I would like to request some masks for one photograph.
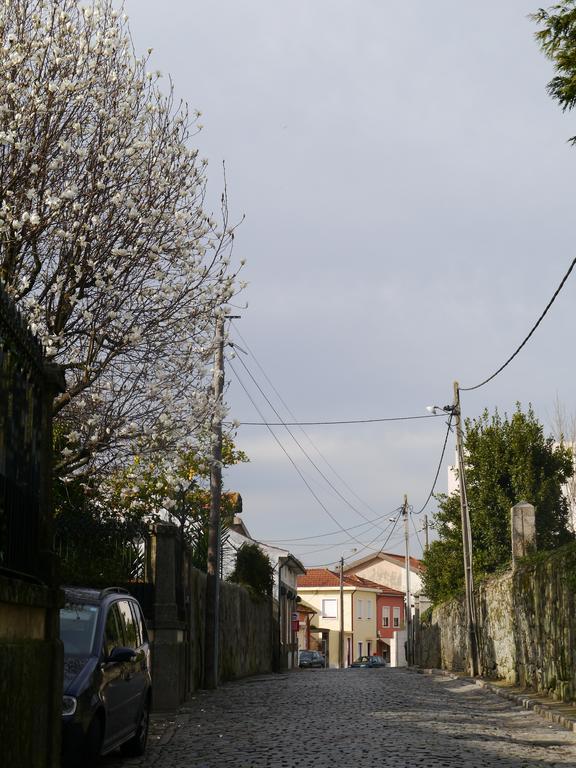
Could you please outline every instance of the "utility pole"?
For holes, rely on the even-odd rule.
[[[425,553],[428,551],[429,547],[429,530],[428,517],[426,514],[424,517],[424,521],[425,543],[425,550],[424,548]]]
[[[344,652],[344,590],[343,592],[344,580],[343,572],[344,564],[344,557],[341,555],[340,564],[340,579],[339,583],[340,593],[340,625],[339,648],[339,666],[341,669],[345,667]]]
[[[405,595],[406,605],[406,615],[405,619],[407,635],[407,662],[410,666],[412,662],[412,630],[411,607],[410,580],[410,566],[409,543],[409,520],[407,495],[404,495],[403,511],[402,512],[404,520],[405,548],[406,589]]]
[[[470,674],[475,677],[479,674],[478,661],[478,648],[476,630],[476,615],[474,595],[471,527],[465,480],[465,464],[461,420],[461,412],[459,390],[459,383],[454,381],[454,404],[451,409],[455,422],[459,482],[460,488],[461,518],[462,537],[465,583],[466,601],[466,615],[469,645],[469,662]]]
[[[219,590],[220,540],[220,519],[222,476],[222,404],[224,385],[224,329],[225,315],[219,315],[216,320],[216,345],[214,367],[213,387],[215,412],[211,422],[212,457],[210,479],[210,512],[208,538],[205,638],[205,687],[216,688],[219,680]]]

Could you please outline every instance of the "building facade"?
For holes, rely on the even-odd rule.
[[[360,577],[345,574],[341,589],[339,573],[322,568],[320,569],[308,569],[306,574],[298,577],[298,594],[304,607],[314,610],[314,615],[309,621],[308,638],[314,633],[315,638],[321,638],[324,643],[327,665],[331,667],[349,666],[354,659],[361,655],[377,654],[377,599],[382,586]],[[341,626],[343,630],[343,643],[344,659],[340,660],[340,648]],[[306,643],[301,633],[300,638],[301,642]],[[343,615],[340,611],[343,604]]]

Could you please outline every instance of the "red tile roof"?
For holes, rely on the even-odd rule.
[[[339,574],[333,572],[328,569],[322,568],[308,568],[305,575],[298,576],[297,583],[297,587],[318,587],[339,586],[340,580]]]
[[[340,583],[340,574],[324,568],[309,568],[304,576],[298,576],[297,587],[339,587]],[[343,581],[344,585],[359,588],[375,589],[389,593],[398,591],[389,587],[361,577],[354,574],[346,574],[345,572]],[[398,594],[404,594],[399,591]]]

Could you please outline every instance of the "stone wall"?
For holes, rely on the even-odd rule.
[[[0,576],[0,698],[1,704],[0,729],[0,764],[16,768],[56,768],[60,763],[60,731],[62,698],[62,650],[54,620],[61,602],[61,593],[57,590]]]
[[[236,679],[244,676],[272,672],[272,608],[270,599],[256,598],[250,595],[248,591],[239,585],[223,582],[221,586],[220,595],[220,677],[222,681]]]
[[[571,544],[552,553],[543,554],[519,564],[515,570],[484,581],[476,589],[480,666],[482,676],[502,679],[548,693],[559,700],[572,701],[576,698],[576,544]],[[429,621],[420,623],[417,634],[416,663],[428,667],[437,667],[453,671],[465,671],[467,655],[464,597],[436,606]]]
[[[152,539],[152,571],[154,586],[154,598],[147,616],[152,642],[153,710],[158,711],[173,711],[192,693],[203,685],[205,648],[206,575],[191,566],[186,556],[179,574],[179,544],[175,527],[167,523],[156,526]],[[223,682],[251,675],[272,672],[275,646],[278,638],[278,625],[273,621],[271,600],[255,598],[245,588],[221,580],[219,606],[219,680]]]

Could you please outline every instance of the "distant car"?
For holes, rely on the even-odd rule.
[[[351,665],[352,668],[380,668],[388,666],[385,659],[380,656],[372,655],[370,656],[362,656],[355,660]]]
[[[317,651],[303,650],[299,652],[299,668],[323,668],[325,665],[325,661],[323,655]]]
[[[126,756],[141,756],[146,748],[151,697],[150,652],[147,630],[140,605],[125,589],[109,588],[101,591],[81,588],[65,588],[65,604],[60,613],[60,636],[64,646],[64,683],[62,709],[62,757],[64,766],[94,766],[101,756],[119,747]]]

